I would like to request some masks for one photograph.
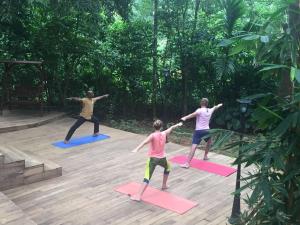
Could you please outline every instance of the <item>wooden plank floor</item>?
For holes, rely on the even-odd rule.
[[[52,121],[62,117],[66,114],[65,113],[52,111],[53,112],[44,112],[44,116],[40,116],[40,113],[36,111],[24,110],[14,110],[10,111],[7,110],[3,111],[3,115],[0,116],[0,133],[15,131],[29,128],[38,126]]]
[[[11,200],[9,200],[7,196],[0,192],[0,224],[11,225],[36,225],[36,223],[35,223],[26,216],[21,209],[16,206]]]
[[[99,225],[113,224],[127,225],[138,224],[183,225],[226,224],[231,211],[233,197],[229,194],[234,191],[235,181],[235,174],[228,177],[224,177],[192,169],[183,169],[174,165],[169,178],[170,192],[199,203],[199,205],[182,215],[141,202],[133,202],[126,196],[113,191],[114,187],[132,181],[138,182],[142,181],[147,154],[147,148],[135,154],[130,151],[146,137],[103,126],[99,127],[101,132],[112,137],[109,139],[68,149],[59,149],[50,144],[56,141],[62,140],[74,120],[69,117],[43,126],[15,132],[0,134],[0,144],[17,147],[23,151],[35,154],[39,157],[51,160],[63,167],[63,176],[9,190],[4,192],[14,203],[20,207],[31,220],[40,225],[56,225],[60,224],[69,225]],[[167,145],[168,157],[188,152],[189,148],[171,143]],[[211,161],[229,165],[233,160],[228,157],[211,152],[210,157]],[[157,168],[151,181],[152,186],[160,188],[162,179],[162,168]],[[75,136],[87,135],[92,132],[94,126],[90,123],[86,123],[76,131]],[[197,156],[202,157],[203,151],[198,151]]]

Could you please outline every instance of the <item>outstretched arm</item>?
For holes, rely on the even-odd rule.
[[[109,96],[107,93],[106,95],[104,95],[93,98],[94,101],[101,100],[99,99],[105,98]]]
[[[172,131],[173,129],[183,125],[183,123],[181,122],[179,123],[178,123],[172,126],[163,132],[165,132],[168,136]]]
[[[218,109],[224,105],[221,103],[213,107],[213,109],[214,111]]]
[[[198,113],[194,112],[190,114],[181,118],[182,121],[186,121],[187,120],[193,118],[197,116],[197,114]]]
[[[135,148],[132,152],[137,152],[143,147],[151,141],[152,137],[152,135],[149,135],[139,146]]]
[[[82,101],[82,99],[78,97],[70,97],[65,99],[69,100]]]

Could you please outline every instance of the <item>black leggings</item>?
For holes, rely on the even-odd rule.
[[[78,119],[72,126],[68,132],[67,136],[66,136],[65,140],[69,141],[73,134],[76,130],[78,128],[85,122],[87,121],[95,123],[94,124],[94,133],[98,133],[99,131],[99,120],[94,116],[92,116],[90,120],[83,118],[85,117],[80,116]]]

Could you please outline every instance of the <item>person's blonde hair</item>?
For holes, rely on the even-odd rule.
[[[208,105],[208,99],[206,98],[202,98],[200,102],[200,105],[203,106],[207,107]]]
[[[154,121],[153,126],[155,130],[160,130],[162,128],[163,124],[164,123],[160,120],[158,119]]]

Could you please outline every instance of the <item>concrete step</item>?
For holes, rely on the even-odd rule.
[[[0,148],[0,152],[5,156],[4,161],[4,163],[8,163],[17,161],[21,160],[25,160],[25,168],[35,167],[39,166],[43,168],[43,163],[38,159],[34,156],[28,154],[21,151],[15,147],[11,146],[1,146]],[[43,172],[42,170],[41,172]]]
[[[43,159],[44,165],[44,175],[45,179],[50,179],[55,177],[62,176],[62,167],[59,165],[49,160]]]
[[[4,177],[1,178],[0,183],[0,191],[8,190],[9,189],[20,186],[24,184],[24,178],[22,174],[12,174],[12,175]]]
[[[62,172],[62,167],[56,164],[49,160],[39,157],[36,156],[28,152],[24,153],[26,152],[21,151],[15,147],[11,146],[8,146],[7,149],[12,152],[20,158],[26,159],[25,160],[25,167],[24,176],[31,176],[37,174],[44,173],[44,178],[51,178],[52,175],[57,175],[61,176]],[[1,148],[0,146],[0,150],[1,152]]]
[[[3,225],[38,225],[27,216],[24,213],[20,208],[5,195],[1,192],[0,193],[0,224]]]
[[[5,163],[1,165],[0,173],[0,177],[4,177],[9,176],[13,174],[23,174],[25,169],[25,160],[17,160],[19,161],[8,162],[10,163]]]
[[[4,158],[5,158],[3,154],[0,152],[0,167],[1,169],[1,165],[4,164]]]
[[[4,157],[4,162],[0,171],[0,190],[5,190],[16,187],[21,185],[28,184],[60,176],[62,175],[62,167],[48,160],[42,159],[35,156],[29,153],[20,151],[20,150],[12,146],[1,146],[0,151]]]
[[[13,146],[6,146],[4,147],[0,147],[0,153],[2,150],[2,153],[6,155],[5,159],[8,158],[13,161],[16,160],[22,159],[25,160],[25,165],[24,174],[23,172],[24,177],[32,176],[38,174],[40,174],[44,172],[44,163],[39,159],[33,155],[29,153],[25,153],[22,151]]]

